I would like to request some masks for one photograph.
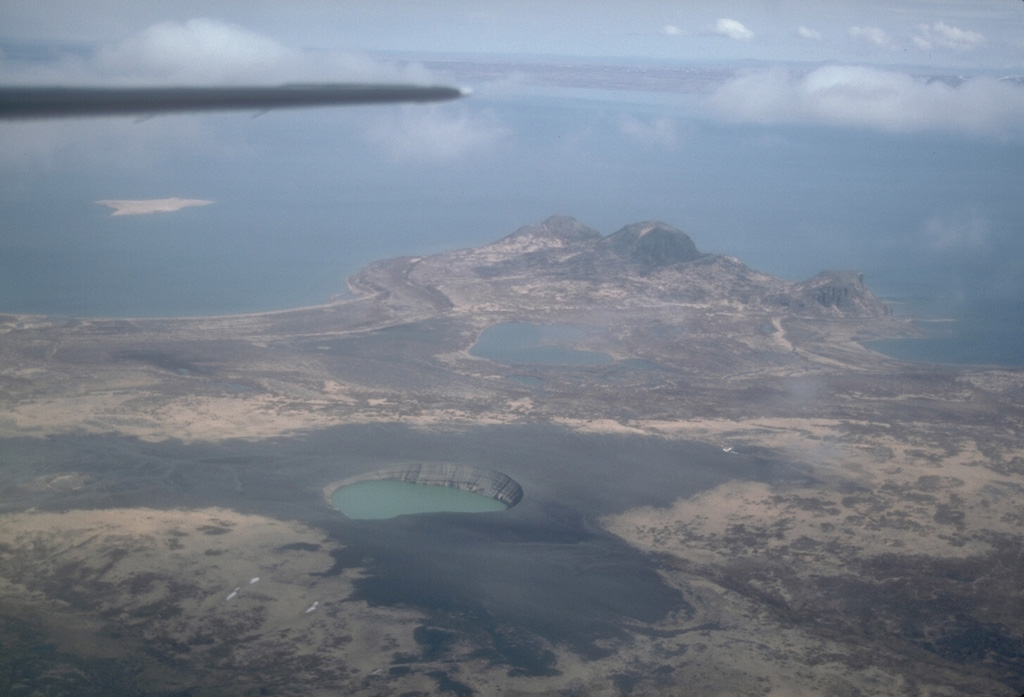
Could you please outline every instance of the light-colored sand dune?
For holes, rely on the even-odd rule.
[[[199,199],[187,199],[175,197],[160,199],[128,200],[116,200],[108,199],[95,201],[114,210],[111,216],[139,215],[157,213],[166,213],[175,212],[184,208],[210,205],[215,201]]]

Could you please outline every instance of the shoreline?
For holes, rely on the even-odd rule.
[[[202,315],[169,315],[141,316],[73,315],[0,311],[0,322],[5,318],[13,318],[21,321],[32,320],[39,321],[43,320],[89,322],[122,322],[201,321],[225,320],[253,318],[291,313],[326,309],[362,299],[363,295],[349,287],[348,292],[332,294],[327,302],[269,310]]]

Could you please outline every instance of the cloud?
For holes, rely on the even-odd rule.
[[[404,106],[375,118],[367,131],[367,138],[373,143],[381,147],[395,160],[443,162],[489,150],[510,134],[508,130],[501,124],[494,115],[487,112],[471,114],[464,107],[446,106]]]
[[[929,50],[935,47],[950,49],[957,51],[968,51],[986,44],[986,38],[978,32],[963,30],[939,21],[931,25],[924,24],[920,25],[920,34],[913,38],[915,45],[924,50]]]
[[[292,48],[262,34],[218,20],[198,18],[182,22],[161,22],[127,38],[92,50],[72,50],[37,62],[0,56],[0,82],[7,84],[138,86],[232,84],[275,85],[297,82],[393,82],[436,85],[438,78],[418,64],[399,65],[378,62],[363,54],[332,50],[306,50]],[[172,151],[184,143],[227,153],[238,144],[230,144],[215,136],[202,114],[183,114],[168,118],[152,119],[139,129],[127,119],[115,118],[12,122],[0,129],[0,172],[20,166],[46,170],[65,166],[74,158],[120,169],[153,165],[154,153]],[[480,133],[465,126],[461,137],[452,136],[452,142],[465,144]],[[346,117],[357,121],[359,109],[347,111]],[[439,143],[434,150],[444,150]]]
[[[821,41],[822,37],[821,33],[815,30],[802,25],[797,28],[797,33],[800,38],[817,41]]]
[[[185,199],[173,197],[162,199],[132,200],[99,200],[95,202],[113,209],[111,216],[134,215],[175,212],[184,208],[210,205],[215,201],[195,199]]]
[[[754,33],[738,21],[727,18],[722,18],[717,20],[714,28],[714,32],[719,35],[736,40],[748,40],[754,37]]]
[[[665,25],[658,31],[662,34],[668,36],[677,36],[681,34],[681,29],[674,25]]]
[[[670,150],[675,149],[679,142],[680,135],[674,120],[666,117],[659,117],[646,121],[630,116],[625,116],[620,123],[620,131],[630,138],[646,146]]]
[[[951,131],[977,135],[1002,135],[1019,130],[1024,121],[1024,85],[982,77],[971,78],[955,86],[941,82],[915,78],[903,73],[864,67],[827,66],[802,75],[779,69],[745,74],[727,83],[709,97],[707,104],[712,114],[729,121],[768,124],[800,123],[863,127],[892,132]]]
[[[290,51],[278,42],[240,27],[207,19],[191,19],[184,23],[164,22],[152,26],[114,47],[101,51],[96,60],[97,66],[105,72],[120,74],[134,73],[157,78],[187,76],[192,79],[216,81],[243,76],[260,74],[294,58]]]
[[[926,248],[936,252],[959,252],[976,251],[987,247],[991,237],[991,227],[989,221],[975,210],[958,212],[951,215],[936,215],[925,221],[920,230],[920,236]]]
[[[865,40],[877,46],[890,49],[895,47],[895,43],[891,37],[882,29],[877,27],[867,27],[853,26],[848,31],[849,36],[853,38]]]
[[[87,54],[71,52],[47,62],[30,63],[6,60],[0,54],[0,74],[6,84],[143,84],[156,85],[229,83],[268,84],[302,81],[394,81],[423,83],[431,81],[430,73],[417,64],[403,67],[380,63],[363,54],[339,51],[310,51],[290,48],[269,37],[236,25],[212,19],[198,18],[182,22],[161,22],[121,41]]]
[[[105,172],[117,171],[128,176],[146,177],[155,168],[164,166],[168,155],[186,149],[199,149],[209,156],[229,157],[236,153],[239,146],[209,128],[198,114],[184,114],[171,118],[153,118],[141,123],[130,118],[84,118],[11,121],[0,127],[0,174],[7,174],[9,182],[15,180],[10,174],[34,172],[73,172],[85,182],[98,171]]]

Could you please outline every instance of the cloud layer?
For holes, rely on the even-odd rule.
[[[726,18],[717,19],[713,32],[721,36],[736,40],[748,40],[754,37],[754,33],[737,20]]]
[[[895,42],[889,34],[879,27],[872,27],[852,26],[848,31],[849,36],[856,39],[862,39],[879,47],[886,48],[895,48]]]
[[[492,114],[471,113],[462,106],[405,106],[376,117],[367,132],[368,139],[381,148],[395,160],[436,162],[453,160],[468,155],[490,150],[510,133]]]
[[[252,84],[276,84],[299,81],[397,81],[423,84],[432,80],[429,72],[416,64],[401,68],[375,61],[362,54],[342,51],[309,51],[290,48],[266,36],[236,25],[206,18],[197,18],[182,22],[160,22],[126,39],[86,55],[70,53],[47,63],[26,64],[3,61],[0,54],[0,74],[6,84],[141,84],[156,85],[241,83]]]
[[[191,79],[217,81],[242,76],[251,76],[278,69],[282,64],[295,60],[296,56],[278,42],[240,27],[205,19],[192,19],[183,23],[165,22],[154,25],[115,46],[102,51],[97,56],[96,65],[103,72],[114,74],[140,74],[149,77],[173,79],[186,76]]]
[[[960,28],[941,21],[919,24],[917,33],[909,37],[905,34],[895,37],[880,27],[870,26],[853,26],[848,29],[848,35],[855,40],[866,42],[883,49],[892,50],[914,46],[924,51],[945,50],[963,54],[983,46],[988,42],[985,36],[979,32]],[[802,26],[800,36],[804,35]]]
[[[977,32],[964,30],[939,21],[929,25],[923,23],[920,27],[920,34],[913,38],[915,45],[924,50],[929,50],[935,47],[947,48],[957,51],[968,51],[986,44],[985,36]]]
[[[942,82],[919,79],[903,73],[864,67],[828,66],[801,75],[778,69],[746,74],[725,84],[710,97],[707,104],[713,114],[726,120],[767,124],[800,123],[863,127],[893,132],[950,131],[978,135],[1003,135],[1024,125],[1024,87],[1014,83],[987,78],[971,78],[954,87]]]
[[[925,221],[920,230],[920,238],[926,248],[932,251],[961,253],[983,249],[989,242],[992,234],[990,222],[976,210],[961,211],[951,215],[936,215]]]
[[[669,150],[675,149],[680,141],[680,135],[675,121],[667,117],[657,117],[646,120],[630,116],[624,116],[620,122],[620,131],[629,138],[647,147]]]
[[[816,41],[822,40],[822,36],[820,32],[802,25],[797,28],[797,35],[801,38]]]
[[[0,53],[0,75],[6,84],[193,86],[212,85],[277,85],[295,82],[374,82],[435,84],[439,81],[426,69],[416,64],[381,63],[359,53],[336,51],[311,51],[291,48],[265,35],[218,20],[200,18],[181,22],[160,22],[124,40],[85,54],[68,54],[45,63],[4,62]],[[364,132],[365,139],[395,159],[443,162],[489,148],[506,134],[506,129],[491,115],[465,108],[430,108],[418,105],[409,109],[380,109],[369,119],[356,112],[348,118]],[[110,123],[88,124],[74,120],[67,129],[43,131],[45,140],[53,144],[30,147],[21,142],[16,149],[30,152],[24,159],[38,158],[41,152],[57,149],[87,128],[106,128]],[[162,208],[143,211],[129,207],[116,208],[114,215],[171,210]],[[183,129],[183,117],[166,122]],[[6,131],[0,134],[0,144],[12,137]],[[32,123],[20,130],[21,134],[31,134]]]

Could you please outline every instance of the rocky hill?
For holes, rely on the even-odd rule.
[[[752,269],[733,257],[701,253],[688,235],[660,221],[634,223],[606,236],[570,217],[554,216],[538,224],[525,226],[490,245],[418,258],[382,262],[366,268],[353,282],[355,288],[396,291],[398,285],[431,301],[435,307],[448,303],[453,308],[514,306],[521,310],[549,311],[601,307],[609,309],[677,303],[725,305],[776,312],[800,317],[861,319],[887,316],[890,310],[869,291],[858,273],[846,271],[826,271],[802,283],[784,281]]]

